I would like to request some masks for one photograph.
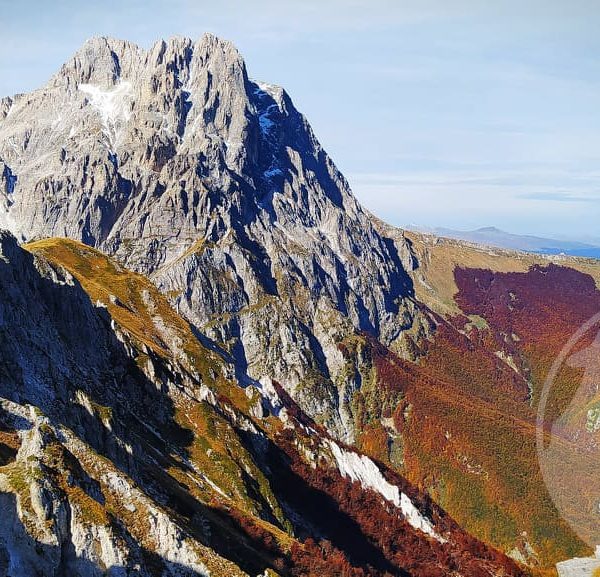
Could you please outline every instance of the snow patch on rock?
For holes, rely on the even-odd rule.
[[[440,542],[446,542],[443,538],[437,534],[431,521],[423,516],[407,495],[401,492],[398,488],[387,481],[375,463],[367,456],[344,450],[336,442],[328,441],[329,447],[336,461],[340,473],[351,480],[360,482],[363,487],[377,492],[386,500],[397,507],[410,525],[414,528],[434,538]]]
[[[102,121],[104,135],[108,138],[111,150],[115,148],[119,142],[122,124],[130,119],[130,100],[132,96],[132,88],[130,82],[122,82],[112,89],[106,90],[94,85],[88,84],[80,84],[78,87],[80,91],[88,95],[91,106],[99,113]]]

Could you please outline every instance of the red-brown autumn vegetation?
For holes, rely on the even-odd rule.
[[[592,277],[570,268],[550,264],[546,267],[534,266],[526,273],[498,273],[477,269],[456,269],[455,278],[459,290],[455,300],[468,315],[477,309],[479,315],[486,319],[497,342],[516,357],[522,359],[525,371],[529,373],[534,389],[534,401],[553,362],[570,338],[587,320],[600,311],[600,294]],[[563,391],[563,395],[568,395],[570,391]]]
[[[366,575],[394,575],[443,576],[454,570],[466,575],[487,575],[491,572],[517,576],[522,574],[515,563],[499,552],[488,547],[465,532],[426,496],[420,493],[398,474],[385,470],[386,476],[411,498],[423,513],[433,519],[438,530],[448,541],[442,543],[414,529],[393,505],[384,501],[380,495],[340,475],[338,471],[325,466],[313,468],[302,459],[295,448],[294,433],[286,430],[278,436],[279,451],[284,450],[271,463],[275,477],[285,486],[279,487],[282,497],[288,502],[300,499],[306,513],[311,514],[311,497],[317,501],[311,522],[324,523],[319,527],[325,534],[332,529],[328,538],[336,544],[329,543],[323,550],[323,544],[305,543],[304,554],[297,547],[293,556],[294,563],[309,563],[303,568],[309,572],[300,574],[361,576],[360,569],[364,569]],[[337,572],[324,574],[322,564],[337,567]],[[289,466],[288,471],[277,466]],[[322,550],[318,555],[315,548]]]
[[[420,343],[420,354],[416,363],[402,360],[381,344],[367,337],[367,353],[377,374],[371,388],[359,391],[356,401],[360,447],[371,456],[390,463],[389,437],[380,421],[392,412],[395,430],[401,441],[402,472],[420,488],[431,493],[470,532],[507,550],[512,549],[525,529],[542,562],[550,563],[583,553],[582,544],[564,523],[546,491],[537,463],[535,443],[536,423],[535,403],[539,388],[554,358],[581,323],[600,310],[600,293],[591,277],[568,268],[552,265],[544,268],[535,267],[526,273],[497,273],[481,270],[456,270],[456,280],[459,290],[456,299],[464,314],[446,320],[430,312],[437,325],[434,334]],[[556,388],[567,399],[574,379],[564,377],[564,388]],[[354,352],[345,344],[341,349],[349,359]]]

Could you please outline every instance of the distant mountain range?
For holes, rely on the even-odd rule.
[[[440,227],[430,229],[422,228],[414,229],[423,232],[428,232],[439,236],[508,249],[543,254],[557,255],[562,254],[573,256],[593,258],[600,258],[600,244],[579,242],[580,241],[563,240],[526,235],[513,234],[494,227],[484,227],[470,231],[463,231]]]

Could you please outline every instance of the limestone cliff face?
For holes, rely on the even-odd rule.
[[[103,38],[91,39],[44,87],[30,94],[3,100],[0,118],[0,223],[23,240],[60,236],[76,239],[116,256],[124,265],[149,275],[197,327],[232,350],[242,371],[255,380],[268,376],[280,381],[311,415],[316,415],[341,437],[352,440],[351,414],[346,398],[357,384],[341,373],[342,359],[336,345],[342,332],[365,331],[402,352],[407,346],[404,332],[416,322],[411,283],[405,269],[411,266],[410,248],[382,238],[352,195],[347,183],[320,146],[305,118],[296,110],[284,89],[250,81],[242,58],[232,44],[207,35],[197,42],[181,38],[159,42],[148,51],[126,42]]]
[[[275,382],[237,379],[237,359],[184,321],[149,280],[130,271],[86,245],[66,239],[46,240],[20,247],[10,234],[3,231],[0,236],[0,509],[0,577],[58,576],[198,577],[363,576],[403,575],[409,565],[413,576],[443,574],[454,568],[466,575],[477,569],[495,575],[521,575],[515,564],[467,535],[428,497],[392,471],[336,441],[309,419]]]
[[[3,520],[0,532],[0,574],[14,577],[64,575],[152,575],[147,555],[155,555],[163,575],[209,575],[208,565],[229,563],[205,547],[163,508],[170,488],[159,476],[151,484],[145,471],[159,458],[168,460],[170,451],[177,452],[179,426],[174,423],[174,407],[181,399],[186,381],[190,394],[201,386],[183,372],[177,376],[177,385],[169,379],[168,366],[154,355],[154,371],[138,367],[139,354],[129,337],[112,321],[105,304],[93,302],[69,272],[23,250],[9,233],[0,233],[0,417],[0,508]],[[245,574],[230,562],[231,574]]]

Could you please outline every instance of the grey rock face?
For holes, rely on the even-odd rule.
[[[411,327],[415,313],[411,283],[402,263],[410,263],[410,248],[381,237],[353,196],[347,183],[319,144],[307,122],[282,88],[250,81],[242,58],[231,44],[207,34],[197,42],[182,38],[160,41],[147,52],[130,43],[104,38],[91,39],[40,91],[3,101],[0,107],[0,224],[24,240],[61,235],[77,239],[115,256],[131,268],[149,275],[201,331],[229,346],[240,367],[252,380],[268,375],[280,381],[312,416],[319,414],[338,435],[350,440],[352,435],[344,421],[340,390],[355,385],[341,380],[337,341],[349,331],[366,331],[401,352],[406,328]]]
[[[127,333],[112,320],[105,306],[94,305],[77,281],[63,269],[25,251],[8,232],[0,231],[0,497],[0,511],[4,520],[0,528],[0,574],[21,577],[32,575],[72,575],[76,577],[108,575],[137,575],[145,577],[156,574],[158,564],[161,575],[198,577],[209,574],[242,576],[247,574],[202,544],[199,531],[184,525],[164,507],[172,498],[173,484],[164,473],[153,478],[147,473],[177,459],[196,487],[207,479],[185,456],[192,433],[176,423],[173,416],[193,398],[198,405],[213,394],[206,384],[188,373],[175,356],[166,359],[139,350]],[[19,447],[10,458],[4,443],[8,430],[19,437]],[[205,564],[216,564],[223,572],[210,573]],[[106,511],[121,511],[116,523]],[[164,339],[169,341],[169,327],[164,326]],[[141,520],[149,526],[140,531]]]

